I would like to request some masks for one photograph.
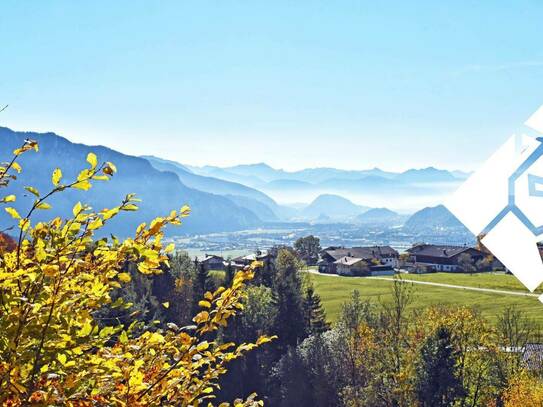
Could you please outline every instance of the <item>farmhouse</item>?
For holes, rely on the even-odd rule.
[[[237,270],[245,269],[244,268],[250,265],[255,261],[259,261],[263,263],[267,266],[274,261],[272,254],[268,251],[264,251],[258,250],[256,252],[251,254],[234,258],[228,263]]]
[[[338,275],[354,275],[359,276],[366,275],[370,275],[370,271],[368,263],[361,258],[345,256],[334,262],[336,266],[336,271]]]
[[[392,274],[394,269],[398,266],[398,261],[399,255],[397,251],[389,246],[373,246],[369,247],[355,247],[351,248],[337,247],[329,247],[321,251],[320,255],[320,259],[317,264],[321,273],[338,273],[350,275],[362,275],[371,273],[373,276],[377,273],[383,273]]]
[[[202,261],[200,262],[206,270],[223,270],[224,268],[224,260],[222,257],[215,255],[211,255],[205,254],[205,255]]]
[[[417,272],[430,272],[434,271],[455,272],[463,271],[466,266],[463,262],[467,262],[474,266],[477,262],[485,257],[484,253],[474,248],[465,246],[434,245],[428,244],[418,244],[407,250],[409,256],[405,265],[407,269]]]

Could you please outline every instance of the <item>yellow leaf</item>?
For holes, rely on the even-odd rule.
[[[204,341],[197,345],[197,350],[199,351],[203,351],[208,349],[209,347],[209,343],[206,341]]]
[[[149,339],[149,343],[153,344],[164,343],[165,340],[163,336],[160,334],[156,332],[153,332],[150,337]]]
[[[19,227],[24,233],[30,226],[30,220],[26,218],[19,220]]]
[[[92,331],[92,327],[93,328],[90,322],[90,320],[86,320],[83,326],[80,330],[77,335],[80,337],[84,337],[89,335]]]
[[[19,173],[21,173],[22,169],[22,168],[17,162],[13,162],[12,165],[13,168]]]
[[[213,392],[213,388],[211,387],[207,387],[201,391],[203,392],[201,393],[208,394]]]
[[[6,207],[5,210],[8,213],[13,217],[11,218],[17,219],[21,219],[21,217],[18,212],[14,208],[10,207]]]
[[[92,169],[95,169],[98,163],[97,157],[94,153],[90,152],[91,153],[88,153],[86,161],[90,164]]]
[[[211,303],[208,301],[202,300],[200,301],[199,301],[198,305],[201,307],[205,308],[209,308],[211,307]]]
[[[173,252],[175,248],[175,244],[174,243],[170,243],[164,250],[165,253],[169,253]]]
[[[275,340],[276,336],[270,337],[264,336],[262,336],[258,338],[256,342],[257,345],[260,345],[264,343],[271,342],[274,338]]]
[[[170,306],[169,302],[165,302],[161,304],[166,308],[169,308],[169,304]]]
[[[82,206],[81,202],[78,202],[73,208],[72,210],[73,216],[77,216],[81,211],[82,210]]]
[[[94,230],[99,228],[103,226],[103,223],[101,219],[100,218],[96,218],[91,222],[89,223],[88,228],[90,230]]]
[[[57,274],[59,270],[58,266],[51,265],[47,265],[43,267],[43,271],[46,276],[51,277],[52,277]]]
[[[65,354],[58,354],[57,357],[58,361],[63,365],[65,365],[67,360],[67,358]]]
[[[85,180],[86,181],[81,181],[74,184],[73,185],[72,187],[76,189],[85,190],[85,191],[91,188],[91,183]]]
[[[57,186],[59,183],[62,177],[62,173],[60,169],[58,168],[57,168],[53,171],[52,178],[52,182],[54,186]]]
[[[117,207],[109,210],[106,209],[102,211],[101,212],[103,216],[103,219],[106,220],[111,218],[117,214],[118,214],[119,210],[119,208]]]
[[[50,209],[51,207],[51,205],[45,202],[43,202],[39,203],[36,207],[38,209],[47,210],[45,209]]]
[[[124,283],[127,283],[131,281],[131,277],[129,273],[126,273],[122,272],[124,273],[119,273],[118,276],[117,276],[120,281]]]
[[[209,320],[209,314],[207,311],[203,311],[199,313],[193,318],[194,323],[195,322],[199,324],[202,323],[203,323]]]
[[[16,196],[14,195],[9,195],[5,197],[1,200],[4,202],[12,202],[16,201]]]
[[[132,204],[128,204],[124,206],[123,205],[123,210],[128,211],[137,211],[139,209],[137,205]]]
[[[190,215],[190,207],[188,205],[184,205],[181,209],[180,212],[180,216],[182,217],[186,217]]]
[[[39,191],[35,188],[30,186],[27,186],[23,188],[28,191],[38,197],[39,197]]]
[[[127,331],[123,331],[119,337],[119,341],[123,344],[124,344],[128,343],[128,336],[126,332]]]

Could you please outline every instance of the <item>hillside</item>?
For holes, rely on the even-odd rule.
[[[187,186],[201,191],[225,196],[238,205],[252,211],[261,219],[267,221],[271,221],[278,220],[282,213],[276,202],[265,194],[257,190],[241,184],[212,177],[195,174],[181,164],[171,161],[151,156],[142,156],[155,168],[161,171],[169,171],[175,173],[179,178],[181,182]]]
[[[25,198],[23,187],[29,185],[36,187],[39,191],[48,191],[51,187],[51,174],[55,167],[61,167],[65,179],[72,179],[77,175],[78,171],[86,166],[85,158],[88,152],[93,151],[101,161],[111,161],[117,166],[118,172],[110,182],[98,182],[88,191],[66,191],[51,201],[52,209],[40,215],[45,219],[70,213],[73,206],[77,201],[85,202],[96,208],[111,207],[119,203],[127,193],[136,193],[142,200],[139,211],[126,213],[121,218],[113,220],[106,231],[125,236],[130,235],[140,223],[165,214],[186,204],[192,206],[192,213],[181,228],[170,230],[176,234],[239,230],[260,225],[262,221],[251,211],[237,205],[227,198],[190,188],[181,182],[175,173],[158,171],[145,159],[126,155],[102,146],[90,146],[74,143],[53,133],[16,132],[0,126],[0,140],[2,147],[0,154],[0,161],[10,158],[12,150],[20,146],[25,138],[36,139],[40,145],[40,152],[22,155],[20,163],[24,167],[19,179],[5,192],[18,194],[19,198],[14,206],[24,214],[31,201],[30,197]],[[9,226],[14,222],[3,210],[0,214],[0,223],[4,228]]]
[[[405,217],[393,211],[386,208],[372,208],[356,217],[356,222],[363,224],[372,224],[387,225],[398,224],[402,222],[405,218]]]
[[[442,204],[434,207],[427,207],[416,212],[408,218],[404,225],[405,228],[411,231],[416,231],[426,229],[464,228],[463,224],[445,207]]]
[[[323,216],[336,220],[342,220],[354,217],[369,209],[368,207],[360,206],[353,203],[347,199],[340,196],[328,194],[318,196],[318,197],[300,212],[302,216],[308,219],[322,219]]]

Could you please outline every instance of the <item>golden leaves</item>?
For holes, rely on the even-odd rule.
[[[91,169],[94,170],[97,166],[98,162],[97,157],[94,153],[90,152],[87,156],[86,161],[91,165]]]
[[[39,191],[35,188],[30,186],[26,186],[23,188],[37,197],[41,196],[40,195]]]
[[[118,274],[117,277],[119,280],[120,281],[124,283],[127,283],[131,281],[131,277],[130,274],[123,272]]]
[[[57,187],[62,177],[62,171],[59,169],[61,168],[57,168],[53,171],[52,178],[52,184]]]
[[[73,188],[86,191],[90,189],[92,185],[88,180],[83,180],[73,184],[72,187]]]
[[[16,196],[14,195],[8,195],[3,198],[2,198],[1,202],[12,202],[16,201]]]
[[[51,205],[49,203],[43,202],[41,202],[36,205],[36,207],[37,209],[46,210],[51,208]]]
[[[256,343],[237,346],[233,343],[224,344],[211,340],[207,333],[227,325],[227,320],[238,312],[245,297],[244,283],[254,275],[249,271],[236,274],[232,286],[205,293],[199,304],[204,310],[194,318],[198,325],[196,330],[185,330],[172,325],[162,327],[160,321],[149,330],[139,324],[98,327],[97,311],[107,305],[126,311],[130,305],[112,299],[112,291],[131,281],[131,276],[126,270],[126,263],[137,264],[138,271],[144,274],[160,273],[175,245],[161,246],[165,227],[178,224],[191,212],[188,206],[139,226],[133,239],[120,240],[114,237],[94,240],[94,236],[103,228],[106,221],[123,211],[137,210],[135,195],[129,193],[119,206],[97,212],[79,202],[72,208],[72,217],[68,219],[55,218],[47,222],[39,222],[32,228],[30,218],[22,218],[14,208],[4,208],[12,217],[20,220],[20,228],[26,231],[18,251],[6,252],[0,264],[0,288],[3,294],[3,328],[0,332],[0,343],[17,343],[17,348],[3,359],[14,373],[12,396],[26,401],[31,395],[24,392],[32,387],[33,395],[79,394],[81,398],[91,398],[99,404],[122,400],[127,406],[150,405],[163,398],[173,405],[201,405],[205,399],[212,397],[220,375],[226,373],[225,363],[272,339],[260,338]],[[116,172],[115,166],[108,162],[98,168],[98,158],[90,152],[86,159],[91,167],[81,171],[75,181],[61,184],[62,170],[54,169],[51,179],[54,189],[42,196],[46,197],[69,188],[87,190],[93,180],[105,180]],[[28,186],[27,191],[36,196],[34,204],[38,209],[50,208],[36,189]],[[15,342],[14,337],[19,321],[23,321],[22,336]],[[62,405],[63,401],[51,398],[47,403]],[[8,196],[2,201],[13,202],[15,197]],[[24,295],[25,288],[38,295]],[[23,150],[35,148],[30,142]],[[171,304],[165,301],[162,306],[167,309]],[[39,342],[43,332],[43,347]]]
[[[83,210],[83,206],[82,206],[81,202],[77,202],[74,206],[72,210],[72,213],[74,217],[78,216],[81,212]]]
[[[7,213],[11,215],[12,218],[17,219],[21,219],[21,217],[20,215],[15,208],[9,207],[5,207],[7,208],[4,208]]]

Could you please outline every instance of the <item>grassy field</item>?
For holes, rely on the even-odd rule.
[[[479,292],[457,289],[413,284],[414,300],[412,307],[421,308],[435,304],[472,306],[480,310],[483,315],[494,323],[497,316],[506,306],[515,305],[543,328],[543,306],[536,297],[525,297],[513,295]],[[321,298],[329,319],[333,322],[337,319],[342,303],[348,300],[353,290],[358,290],[363,298],[375,303],[388,301],[391,297],[390,293],[392,282],[375,279],[340,277],[310,274],[310,278]],[[443,273],[421,275],[407,275],[401,276],[405,279],[417,280],[482,288],[527,292],[513,276],[501,274],[477,274],[471,275]]]

